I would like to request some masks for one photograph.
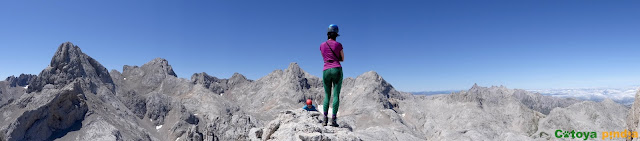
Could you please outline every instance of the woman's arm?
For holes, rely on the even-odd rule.
[[[341,57],[342,60],[339,62],[343,62],[344,60],[344,54],[343,50],[340,51]]]

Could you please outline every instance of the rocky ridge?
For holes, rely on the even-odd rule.
[[[313,99],[315,103],[321,103],[324,93],[320,79],[307,73],[296,63],[292,63],[285,70],[276,70],[257,80],[250,80],[238,73],[227,79],[214,77],[204,73],[196,73],[189,79],[178,78],[166,59],[157,58],[140,66],[124,66],[122,72],[115,70],[108,71],[97,61],[82,52],[79,47],[67,42],[59,46],[49,66],[36,76],[26,75],[0,81],[0,118],[0,140],[205,140],[546,140],[555,138],[547,135],[552,129],[561,128],[580,130],[598,130],[616,131],[622,128],[638,131],[637,103],[630,109],[610,101],[594,102],[551,97],[516,89],[509,89],[503,86],[483,87],[475,85],[468,90],[448,95],[418,96],[396,90],[375,71],[366,72],[354,78],[344,78],[338,118],[339,127],[320,127],[321,112],[309,112],[300,110],[305,99]],[[612,122],[623,121],[626,116],[626,125]],[[554,124],[560,122],[567,124]]]
[[[12,76],[7,77],[5,80],[7,82],[8,82],[10,87],[19,87],[17,86],[23,87],[27,86],[29,83],[29,81],[33,80],[38,75],[26,74],[20,74],[18,77]]]
[[[627,130],[633,132],[633,131],[638,132],[640,132],[640,125],[639,127],[640,121],[640,91],[639,89],[635,96],[635,100],[628,112],[628,114],[625,121]],[[633,140],[640,140],[637,138],[633,138]]]
[[[361,141],[362,139],[356,136],[348,124],[343,123],[342,128],[330,127],[322,127],[321,122],[321,113],[316,111],[306,111],[302,109],[293,110],[282,112],[278,117],[261,128],[253,128],[249,133],[249,139],[252,140],[334,140],[357,141]]]
[[[148,134],[138,126],[137,122],[119,122],[123,120],[132,120],[130,114],[118,101],[114,101],[114,85],[106,69],[92,58],[83,53],[77,46],[68,42],[61,44],[53,57],[50,65],[37,76],[29,81],[29,86],[25,93],[0,109],[2,118],[0,132],[2,140],[48,140],[58,138],[72,140],[72,135],[75,140],[102,138],[120,138],[125,137],[133,139],[152,139]],[[91,132],[86,134],[76,134],[79,132]]]

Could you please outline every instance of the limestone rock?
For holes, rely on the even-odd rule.
[[[626,127],[628,131],[633,131],[640,132],[639,124],[640,120],[640,91],[639,89],[635,96],[635,100],[630,109],[629,110],[628,114],[625,121],[626,123]]]
[[[104,135],[111,135],[124,140],[152,140],[148,133],[141,128],[130,111],[122,106],[121,102],[114,96],[115,85],[105,68],[95,60],[85,54],[76,46],[68,42],[62,44],[55,53],[50,65],[46,68],[36,77],[30,80],[27,92],[5,106],[0,107],[0,120],[0,130],[4,133],[0,135],[0,140],[51,140],[55,139],[70,140],[79,140],[91,134],[101,136],[93,136],[100,139]],[[91,124],[96,124],[99,119],[101,123],[113,126],[113,130],[95,130]]]
[[[309,111],[305,111],[301,109],[296,109],[283,112],[274,120],[270,122],[263,128],[254,128],[250,134],[251,136],[250,140],[300,140],[304,141],[311,140],[334,140],[357,141],[363,140],[361,138],[357,137],[355,133],[346,128],[339,128],[327,126],[323,127],[320,119],[321,115],[319,112]]]
[[[30,84],[29,83],[29,82],[34,79],[37,75],[27,74],[20,74],[18,77],[12,76],[7,77],[5,80],[6,81],[9,83],[10,87],[24,87]]]
[[[88,85],[82,89],[87,89],[95,94],[99,86],[103,85],[111,89],[115,87],[107,69],[95,60],[82,52],[78,46],[76,46],[69,42],[66,42],[61,44],[54,55],[49,66],[43,70],[40,74],[29,82],[30,86],[28,88],[27,93],[41,91],[44,86],[48,84],[54,84],[54,88],[62,88],[76,79],[84,79],[89,82],[80,85]]]
[[[420,96],[398,91],[375,71],[366,72],[354,78],[344,78],[340,95],[340,107],[336,116],[339,127],[322,127],[320,121],[325,115],[321,112],[309,112],[301,109],[306,99],[311,99],[320,111],[331,106],[322,103],[325,94],[321,79],[306,72],[296,63],[290,63],[285,70],[276,70],[257,80],[250,80],[237,72],[227,80],[203,73],[196,73],[190,79],[178,78],[166,59],[157,58],[139,67],[124,65],[122,72],[113,69],[110,73],[98,62],[82,52],[77,46],[67,42],[59,46],[50,63],[38,76],[24,75],[9,78],[5,81],[0,81],[0,140],[158,140],[162,141],[187,140],[400,140],[550,140],[550,130],[562,128],[591,131],[611,130],[620,131],[627,129],[638,132],[639,104],[634,103],[631,110],[609,100],[597,102],[551,97],[516,89],[509,89],[503,86],[482,87],[475,85],[468,90],[448,95]]]
[[[228,79],[222,79],[212,76],[209,75],[204,72],[200,73],[196,73],[192,75],[191,80],[193,84],[200,84],[209,89],[213,92],[219,94],[221,94],[227,92],[231,89],[235,87],[237,85],[244,84],[252,82],[252,80],[248,80],[246,77],[241,74],[237,73],[234,73],[232,77]]]
[[[538,132],[533,136],[536,138],[555,138],[554,134],[556,130],[570,130],[594,132],[599,133],[603,131],[616,131],[621,132],[627,129],[625,119],[627,116],[628,108],[609,99],[606,99],[601,102],[585,101],[577,103],[565,108],[554,108],[549,115],[543,119],[540,120],[538,127],[539,127]],[[544,134],[550,135],[545,137]]]

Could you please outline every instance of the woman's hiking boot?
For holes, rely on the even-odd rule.
[[[327,126],[328,121],[328,117],[326,116],[325,116],[323,121],[322,122],[322,126]]]
[[[339,125],[337,123],[337,118],[334,117],[333,119],[332,117],[331,124],[330,126],[335,127],[339,127]]]

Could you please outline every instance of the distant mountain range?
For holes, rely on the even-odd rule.
[[[415,92],[411,92],[412,94],[417,95],[432,95],[445,94],[449,94],[459,92],[463,90],[443,90],[441,91],[427,91]]]
[[[578,88],[556,89],[528,89],[527,91],[539,93],[543,95],[547,95],[556,97],[569,98],[574,98],[582,100],[586,100],[599,102],[607,98],[611,99],[616,102],[627,106],[633,103],[635,94],[640,87],[640,86],[628,86],[630,87],[612,88]],[[443,90],[441,91],[431,91],[411,92],[412,94],[417,95],[428,95],[449,94],[459,92],[462,90]]]
[[[405,141],[426,140],[558,140],[554,134],[558,129],[584,131],[639,131],[640,101],[627,107],[608,99],[597,102],[562,97],[581,92],[591,99],[609,96],[626,98],[630,90],[572,90],[548,91],[549,95],[520,89],[510,89],[504,86],[485,87],[473,85],[470,89],[456,92],[443,91],[424,94],[449,93],[445,95],[423,96],[399,91],[374,71],[365,72],[355,78],[344,78],[340,99],[340,107],[336,117],[340,127],[321,126],[322,112],[306,111],[301,109],[307,99],[311,99],[317,104],[321,103],[324,93],[321,79],[306,72],[296,63],[290,63],[288,68],[274,71],[257,80],[250,80],[238,73],[229,78],[219,78],[203,73],[195,73],[188,79],[177,77],[167,59],[156,58],[140,66],[125,65],[122,72],[115,70],[109,71],[96,60],[81,51],[79,47],[68,42],[60,45],[52,58],[51,63],[37,75],[26,74],[0,81],[0,141],[33,140],[58,140],[171,141],[270,140],[274,141],[287,140],[338,140],[342,141],[395,140]]]

